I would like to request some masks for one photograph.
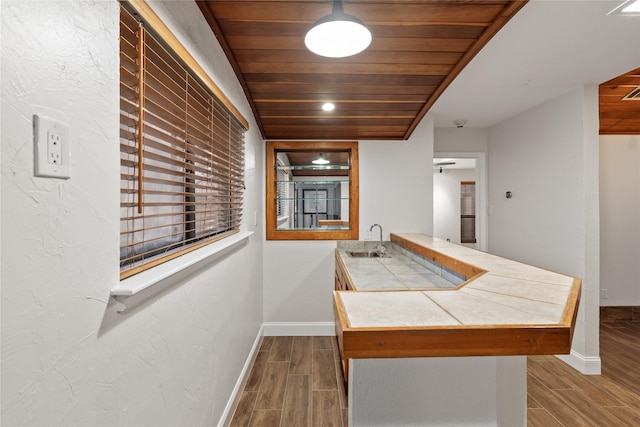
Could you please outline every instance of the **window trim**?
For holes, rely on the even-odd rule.
[[[358,141],[267,141],[266,156],[266,198],[265,202],[266,216],[266,240],[358,240],[359,236],[359,172]],[[276,198],[276,177],[277,151],[297,151],[295,150],[306,151],[313,150],[326,151],[337,150],[350,151],[351,166],[350,170],[349,209],[349,229],[343,230],[324,230],[319,228],[306,230],[277,230]]]
[[[248,231],[241,231],[223,239],[221,239],[196,251],[192,251],[179,258],[175,258],[159,265],[155,268],[146,270],[135,275],[119,281],[110,291],[110,295],[116,299],[117,304],[116,311],[121,312],[128,308],[128,298],[140,293],[160,283],[185,270],[202,262],[210,262],[234,250],[245,243],[255,233]]]
[[[248,122],[218,87],[188,51],[179,41],[151,8],[144,0],[121,0],[120,3],[140,18],[153,32],[157,37],[168,49],[172,50],[175,55],[196,79],[209,91],[212,96],[237,122],[245,131],[249,128]],[[173,260],[190,252],[201,250],[204,246],[216,245],[201,255],[196,255],[197,258],[211,256],[211,252],[217,252],[216,247],[225,247],[233,244],[239,240],[243,240],[246,233],[241,233],[239,221],[236,229],[217,236],[211,236],[205,240],[199,242],[197,241],[181,250],[174,252],[171,256],[159,259],[153,259],[144,265],[131,268],[120,273],[121,282],[153,269],[157,269],[160,264],[167,263],[177,264]],[[218,243],[228,239],[229,243]]]
[[[139,14],[142,19],[149,24],[158,35],[182,60],[207,87],[229,111],[243,126],[247,131],[249,128],[249,124],[247,120],[224,94],[206,72],[166,25],[147,3],[143,0],[120,0],[120,2],[128,5]]]

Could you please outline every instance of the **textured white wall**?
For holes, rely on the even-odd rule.
[[[360,195],[360,241],[370,234],[372,239],[379,239],[378,229],[369,234],[369,227],[375,223],[381,224],[384,232],[384,239],[388,241],[390,232],[422,232],[430,234],[432,230],[432,169],[433,147],[433,120],[427,115],[408,141],[359,141]],[[335,241],[266,241],[264,253],[264,308],[265,322],[285,322],[294,323],[317,322],[333,322],[332,293],[334,286],[334,257]]]
[[[600,298],[601,306],[640,306],[640,135],[609,135],[600,137],[600,189],[601,239],[600,244],[601,258],[600,288],[607,291],[607,299]]]
[[[593,370],[599,370],[599,335],[598,330],[599,308],[599,257],[598,180],[597,87],[585,87],[573,91],[490,128],[489,135],[489,208],[490,252],[526,263],[582,278],[583,282],[582,296],[572,350],[577,353],[586,367],[593,361]],[[513,191],[513,199],[505,198],[505,191]]]
[[[407,141],[361,141],[359,147],[361,159],[360,166],[360,240],[368,236],[371,225],[375,223],[382,225],[384,234],[384,240],[388,240],[390,232],[418,232],[433,234],[433,200],[432,196],[433,186],[432,166],[434,137],[433,118],[428,114],[418,126]],[[374,240],[379,239],[379,232],[376,228],[371,236]]]
[[[261,229],[250,239],[249,243],[213,263],[204,262],[161,285],[125,314],[116,313],[108,291],[118,281],[119,203],[119,46],[119,4],[115,1],[68,1],[2,1],[1,183],[2,383],[2,425],[129,425],[144,426],[209,425],[218,423],[262,322]],[[42,114],[69,124],[72,155],[71,179],[67,181],[33,177],[32,114]],[[213,78],[251,121],[251,112],[214,36],[203,39],[192,33],[193,42],[203,47],[206,68],[222,71]],[[262,144],[253,121],[247,140],[247,217],[242,228],[253,229],[253,211],[262,209]],[[206,25],[194,2],[169,2],[162,4],[175,18],[201,27]]]

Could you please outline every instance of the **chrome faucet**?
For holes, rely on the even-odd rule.
[[[378,246],[377,247],[377,251],[379,255],[379,256],[384,257],[386,249],[386,248],[383,244],[383,233],[382,226],[378,224],[373,224],[370,228],[370,232],[372,231],[374,227],[378,227],[380,231],[380,242]]]

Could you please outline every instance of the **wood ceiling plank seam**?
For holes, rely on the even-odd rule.
[[[388,87],[381,85],[362,84],[356,86],[348,84],[333,84],[320,87],[314,84],[290,83],[281,83],[277,85],[269,83],[251,83],[250,91],[254,93],[273,94],[281,94],[281,91],[286,89],[292,93],[331,94],[341,94],[358,93],[362,91],[367,91],[366,93],[370,95],[379,94],[391,94],[398,95],[431,92],[431,89],[439,87],[436,85],[432,86],[422,85],[418,86],[412,85],[405,85],[394,87]]]
[[[328,100],[335,102],[359,102],[363,101],[388,103],[390,104],[401,98],[402,102],[411,101],[425,103],[428,95],[421,94],[403,94],[399,95],[391,94],[365,94],[361,93],[349,94],[340,93],[324,94],[322,98],[315,98],[311,99],[309,94],[303,93],[288,93],[286,99],[282,98],[276,98],[268,97],[272,94],[253,91],[256,102],[263,102],[267,100],[270,102],[298,102],[302,100],[309,102],[318,102]],[[429,89],[435,90],[435,86]]]
[[[431,64],[427,63],[419,64],[387,63],[380,63],[374,64],[370,63],[348,64],[316,64],[311,68],[309,64],[297,63],[279,63],[244,63],[238,64],[243,71],[247,79],[262,75],[294,77],[298,75],[319,75],[323,74],[336,76],[345,75],[382,75],[405,76],[444,75],[451,71],[452,66],[447,64]]]
[[[313,63],[342,63],[346,62],[355,64],[364,63],[370,64],[385,61],[393,63],[412,64],[424,64],[426,55],[429,64],[438,64],[451,65],[456,63],[462,55],[460,52],[443,52],[429,51],[417,52],[405,51],[377,52],[368,50],[347,59],[331,59],[323,58],[308,51],[288,51],[269,49],[260,50],[254,49],[239,49],[234,52],[239,64],[254,63],[270,63],[274,62],[281,63],[304,63],[308,64]]]
[[[353,118],[358,117],[363,118],[372,117],[414,119],[415,115],[415,110],[376,111],[377,110],[356,110],[342,111],[345,109],[340,109],[341,113],[340,118]],[[277,111],[276,114],[272,114],[268,111],[263,111],[262,116],[265,120],[286,117],[301,117],[305,118],[314,117],[321,117],[322,112],[314,110],[307,110],[297,111],[291,110],[289,111]],[[331,113],[324,113],[328,117],[333,117]],[[402,111],[406,111],[406,113],[402,115]]]
[[[417,51],[456,52],[465,53],[474,43],[475,39],[437,38],[382,38],[376,37],[372,41],[368,49],[372,51]],[[304,51],[306,48],[304,44],[303,38],[300,34],[299,36],[274,36],[270,37],[258,36],[230,36],[225,39],[232,50],[257,49],[266,49],[296,51]]]
[[[345,12],[359,17],[362,21],[372,25],[378,22],[403,21],[404,17],[410,16],[417,22],[459,22],[489,22],[509,4],[509,2],[423,2],[362,2],[358,3],[351,1],[346,4]],[[310,25],[318,19],[328,14],[330,10],[326,2],[246,1],[235,2],[215,1],[215,15],[221,20],[253,21],[262,22],[305,22]]]
[[[487,22],[470,24],[450,23],[424,23],[391,22],[383,23],[367,24],[368,28],[378,37],[397,37],[399,33],[406,37],[439,38],[468,38],[473,39],[477,38],[489,23]],[[290,22],[286,23],[251,22],[232,20],[217,20],[218,24],[227,36],[260,36],[267,37],[276,35],[297,36],[306,32],[311,26],[311,22],[302,24]]]
[[[345,103],[383,103],[387,104],[394,103],[416,103],[423,104],[423,102],[418,100],[408,98],[406,99],[392,99],[388,100],[368,99],[350,99],[336,100],[336,102]],[[302,102],[317,103],[317,100],[305,99],[277,99],[267,98],[265,99],[256,99],[256,103],[293,103]]]
[[[342,86],[364,86],[369,85],[380,86],[403,87],[431,87],[436,86],[438,82],[443,80],[446,74],[415,76],[405,75],[401,76],[393,75],[317,75],[295,76],[261,75],[248,77],[246,81],[249,89],[260,87],[259,85],[266,85],[271,86],[274,91],[290,89],[294,85],[304,86],[305,85],[315,85],[321,80],[323,84],[342,89]]]

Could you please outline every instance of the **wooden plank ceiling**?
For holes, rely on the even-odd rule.
[[[618,134],[623,134],[627,135],[631,134],[640,135],[640,68],[638,68],[604,83],[599,86],[599,104],[600,126],[600,134],[604,135],[609,134],[613,135]],[[632,99],[625,99],[632,91],[636,96]]]
[[[527,0],[460,0],[454,1],[432,0],[395,1],[387,0],[352,0],[344,3],[344,11],[361,19],[372,33],[373,41],[367,50],[352,57],[337,59],[320,57],[308,51],[304,44],[304,35],[316,20],[331,13],[331,0],[278,1],[274,0],[197,1],[200,9],[222,46],[244,89],[265,139],[377,139],[396,140],[407,139],[435,101],[460,71],[505,23],[525,4]],[[320,108],[323,102],[332,102],[337,106],[333,112],[325,112]]]

